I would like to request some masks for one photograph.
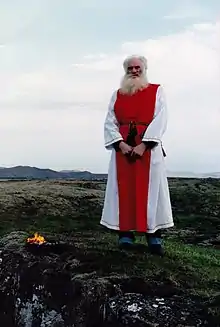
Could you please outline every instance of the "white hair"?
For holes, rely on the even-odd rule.
[[[129,56],[125,59],[123,63],[123,67],[126,73],[130,62],[132,59],[136,59],[140,60],[141,64],[142,64],[141,68],[142,72],[146,72],[147,68],[147,60],[144,56],[136,55],[133,55]]]
[[[125,71],[125,74],[122,79],[120,85],[120,92],[123,94],[129,94],[131,95],[135,93],[139,90],[141,90],[145,88],[149,85],[146,73],[147,67],[147,60],[144,56],[133,55],[126,58],[123,63],[123,67]],[[136,59],[140,60],[141,64],[141,71],[142,71],[140,76],[134,79],[127,74],[127,69],[129,66],[129,64],[132,59]]]

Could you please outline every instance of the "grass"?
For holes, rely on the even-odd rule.
[[[218,250],[212,248],[186,244],[184,237],[177,237],[168,231],[168,235],[165,239],[166,256],[162,259],[146,254],[119,251],[117,247],[117,235],[103,228],[99,224],[101,212],[99,199],[103,196],[103,191],[91,190],[70,183],[63,184],[48,182],[43,183],[11,185],[9,181],[8,188],[4,183],[3,191],[10,196],[11,202],[14,198],[16,203],[8,205],[9,202],[0,203],[0,216],[1,220],[0,229],[0,235],[18,230],[26,231],[30,236],[37,231],[46,236],[51,234],[75,239],[82,244],[82,251],[88,254],[88,271],[97,271],[102,275],[113,273],[127,274],[151,280],[158,279],[192,294],[211,298],[220,295],[220,254]],[[208,220],[202,216],[189,216],[184,213],[184,215],[177,214],[175,219],[177,226],[183,233],[188,228],[196,230],[196,233],[204,233],[206,237],[219,230],[219,218],[213,217]],[[23,198],[32,198],[30,203],[25,202],[21,204],[21,193]],[[79,203],[79,193],[85,196]],[[53,205],[55,209],[53,214],[49,214]],[[220,318],[220,308],[216,308],[217,312]],[[138,237],[139,241],[144,241],[144,237]],[[46,204],[43,212],[38,211]],[[3,210],[4,203],[7,203],[7,208]],[[33,209],[38,209],[37,214]]]
[[[186,272],[187,280],[190,276],[194,278],[191,281],[195,294],[205,295],[211,296],[220,294],[220,256],[218,251],[210,248],[201,248],[197,246],[193,245],[192,246],[180,243],[173,241],[167,241],[165,244],[167,251],[168,259],[175,264],[172,268],[176,272],[176,276],[178,279],[178,271],[177,267],[184,267]]]
[[[210,248],[203,248],[193,245],[188,245],[171,240],[165,240],[164,244],[166,251],[166,255],[163,259],[147,255],[131,253],[123,253],[122,257],[116,259],[114,256],[117,251],[117,238],[114,234],[105,232],[104,234],[98,233],[95,235],[97,245],[90,241],[90,247],[94,248],[99,252],[104,252],[107,261],[118,264],[122,267],[122,262],[124,266],[123,272],[129,272],[129,274],[142,276],[146,278],[152,277],[156,275],[163,275],[173,283],[183,288],[188,290],[195,295],[208,296],[220,295],[220,256],[218,251]],[[142,241],[141,236],[138,240]],[[106,251],[110,249],[110,253]]]
[[[220,294],[220,256],[219,251],[214,249],[185,244],[180,241],[165,238],[164,244],[166,251],[166,257],[162,260],[149,255],[148,256],[134,253],[121,253],[117,248],[117,238],[116,234],[108,231],[99,226],[99,222],[97,218],[88,223],[88,219],[81,217],[74,219],[70,216],[59,217],[43,216],[37,219],[33,217],[28,217],[16,220],[5,220],[0,227],[0,231],[1,235],[12,231],[21,230],[25,231],[31,235],[37,231],[45,235],[65,235],[71,238],[81,238],[87,251],[97,252],[100,257],[99,263],[95,266],[102,266],[101,270],[109,272],[114,271],[138,275],[147,278],[152,277],[161,273],[169,279],[175,284],[188,289],[194,294],[205,296],[212,296]],[[143,243],[145,237],[136,238]]]

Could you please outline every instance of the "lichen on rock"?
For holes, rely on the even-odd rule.
[[[95,270],[93,265],[90,270],[85,271],[85,262],[89,262],[94,255],[90,249],[83,249],[75,236],[74,240],[75,244],[71,247],[64,247],[64,251],[60,253],[53,252],[53,248],[44,255],[41,251],[39,255],[31,253],[25,245],[25,241],[28,235],[23,232],[12,232],[1,239],[1,256],[2,260],[0,274],[0,300],[4,299],[5,305],[0,307],[0,320],[5,327],[13,326],[20,327],[61,327],[136,326],[156,326],[160,327],[173,326],[209,326],[209,317],[204,307],[196,300],[174,287],[163,289],[163,282],[158,283],[154,280],[146,280],[119,273],[101,274],[97,265]]]

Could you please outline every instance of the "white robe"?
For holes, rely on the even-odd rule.
[[[174,226],[167,178],[166,173],[165,160],[162,149],[162,139],[167,127],[167,108],[164,93],[162,87],[159,85],[156,95],[154,117],[147,129],[143,137],[142,141],[153,141],[159,144],[153,149],[151,151],[150,174],[147,210],[147,233],[153,233],[160,229],[166,229]],[[105,149],[112,151],[109,165],[108,174],[103,211],[100,223],[106,227],[115,230],[119,230],[119,208],[118,189],[117,178],[116,153],[112,144],[123,139],[119,131],[119,126],[114,113],[114,106],[117,96],[117,91],[115,91],[112,96],[109,105],[107,114],[104,125],[104,131]]]

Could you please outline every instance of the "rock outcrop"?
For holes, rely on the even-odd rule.
[[[193,298],[175,285],[166,281],[163,275],[147,280],[114,272],[106,274],[102,272],[98,258],[101,254],[84,248],[81,242],[77,237],[69,239],[60,237],[48,239],[44,246],[27,246],[26,241],[29,235],[24,232],[12,232],[1,239],[0,246],[1,250],[0,257],[0,321],[3,327],[73,327],[136,326],[140,327],[145,326],[163,327],[170,326],[193,326],[219,326],[209,316],[201,299]]]

